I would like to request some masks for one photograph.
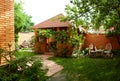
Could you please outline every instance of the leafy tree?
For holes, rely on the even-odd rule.
[[[100,26],[104,26],[104,27],[109,34],[110,35],[115,36],[117,39],[120,46],[120,39],[119,41],[120,31],[120,0],[71,0],[71,2],[70,0],[71,4],[66,6],[66,10],[65,8],[67,15],[68,13],[68,19],[71,20],[77,21],[81,20],[85,21],[86,25],[87,24],[90,28],[92,24],[92,28],[97,29],[101,28],[100,27]]]
[[[21,32],[28,32],[33,31],[29,28],[35,24],[31,21],[32,16],[30,16],[26,14],[26,22],[24,26],[22,28]]]
[[[30,26],[34,25],[34,24],[31,20],[32,17],[28,15],[24,12],[23,5],[23,4],[20,0],[20,2],[15,1],[14,4],[14,12],[15,20],[14,18],[15,24],[14,28],[15,26],[15,42],[19,41],[18,40],[18,34],[19,32],[23,32],[30,31]]]

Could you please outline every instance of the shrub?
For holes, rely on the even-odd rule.
[[[89,50],[90,49],[86,48],[82,50],[76,49],[74,49],[73,53],[73,57],[78,57],[83,56],[87,54],[88,54]]]
[[[62,30],[58,31],[50,30],[38,30],[37,33],[37,37],[39,41],[39,42],[43,41],[42,42],[44,41],[45,38],[50,38],[51,37],[55,40],[51,42],[50,41],[51,50],[54,52],[55,56],[68,57],[72,55],[73,49],[75,46],[78,47],[79,47],[80,43],[83,43],[84,42],[83,38],[84,40],[83,34],[78,34],[78,31],[76,30],[71,30],[73,29],[69,30]],[[39,45],[37,43],[36,48],[35,50],[38,51],[37,48],[39,49],[42,48],[38,46],[41,46]],[[41,44],[42,43],[39,43],[42,45],[43,43]]]
[[[17,60],[11,61],[8,65],[2,66],[0,68],[0,81],[33,81],[31,80],[36,81],[46,81],[47,77],[45,75],[45,71],[41,69],[42,65],[43,64],[39,61],[33,61],[33,59],[31,58],[22,58]]]
[[[115,49],[117,50],[112,50],[113,55],[118,56],[120,56],[120,49]]]

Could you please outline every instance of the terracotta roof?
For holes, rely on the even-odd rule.
[[[69,22],[68,21],[64,22],[61,22],[60,19],[62,17],[66,17],[62,14],[58,14],[60,15],[57,15],[51,18],[40,23],[32,27],[33,29],[38,28],[47,28],[60,27],[68,27],[69,26]]]

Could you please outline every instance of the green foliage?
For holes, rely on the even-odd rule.
[[[89,50],[90,49],[86,48],[82,50],[76,49],[73,50],[73,55],[71,56],[79,58],[84,56],[84,55],[88,54]]]
[[[108,60],[104,59],[94,59],[86,57],[82,57],[78,59],[72,58],[56,58],[52,57],[54,58],[49,58],[53,60],[64,67],[63,72],[65,75],[66,73],[66,77],[67,81],[119,81],[120,79],[119,74],[120,76],[120,69],[119,71],[120,66],[115,66],[118,64],[119,60],[120,59],[113,58],[115,59],[106,59]]]
[[[63,30],[58,31],[50,30],[38,30],[38,34],[37,35],[41,40],[45,38],[50,38],[51,36],[54,40],[54,42],[52,42],[50,46],[51,46],[51,50],[54,52],[55,52],[56,55],[54,56],[60,56],[67,57],[67,53],[69,53],[71,51],[72,54],[72,50],[75,46],[79,46],[79,43],[83,43],[84,42],[83,39],[83,35],[81,34],[80,36],[77,31],[69,30],[65,30],[67,31]]]
[[[114,50],[112,50],[113,55],[119,57],[120,57],[120,50],[118,49]]]
[[[17,34],[15,34],[15,42],[18,42],[19,35]]]
[[[70,36],[69,34],[68,31],[62,30],[61,31],[53,31],[52,36],[54,40],[54,42],[51,44],[51,49],[52,49],[52,51],[54,51],[55,52],[55,56],[68,57],[68,56],[71,56],[70,52],[71,54],[72,48],[73,48],[73,44],[71,42]],[[70,45],[71,45],[71,46]],[[70,47],[69,46],[70,46]],[[69,54],[70,54],[70,55]]]
[[[120,15],[119,14],[120,10],[120,6],[118,6],[120,2],[119,0],[109,0],[111,1],[103,0],[102,1],[100,0],[95,1],[97,0],[92,1],[94,0],[71,0],[71,5],[67,5],[65,10],[66,10],[67,15],[68,13],[68,19],[73,20],[77,20],[81,19],[85,21],[86,22],[90,22],[94,24],[96,28],[97,26],[98,28],[102,25],[106,26],[104,27],[108,29],[113,26],[115,27],[117,23],[118,25],[119,23],[119,19]]]
[[[15,20],[14,18],[15,24],[14,28],[15,26],[15,42],[18,42],[18,33],[21,32],[31,31],[30,27],[35,24],[31,21],[31,19],[32,17],[26,14],[24,11],[23,7],[23,3],[21,2],[22,1],[18,2],[15,0],[14,5],[14,12]]]
[[[73,30],[69,31],[71,32],[71,43],[76,46],[77,45],[78,47],[80,43],[84,43],[84,41],[83,34],[79,34],[78,31],[78,29]]]
[[[2,66],[0,68],[0,81],[33,81],[31,80],[36,81],[44,81],[48,78],[45,76],[45,72],[41,69],[42,65],[40,61],[33,61],[33,59],[31,58],[21,58],[10,62],[8,65]]]
[[[55,41],[63,43],[63,44],[68,43],[69,43],[70,35],[69,37],[68,31],[62,30],[60,31],[53,31],[53,37]]]
[[[48,38],[52,36],[54,33],[55,32],[49,29],[43,30],[39,29],[37,32],[37,36],[41,38],[40,39],[44,38]]]
[[[52,37],[53,38],[55,42],[60,42],[64,44],[69,43],[73,44],[71,45],[76,45],[80,43],[83,43],[84,42],[83,37],[83,36],[81,33],[80,36],[76,30],[65,30],[67,31],[63,30],[59,31],[49,30],[38,30],[38,35],[36,35],[40,37],[40,39],[44,38],[48,38]]]
[[[71,0],[70,5],[67,5],[65,9],[68,16],[67,19],[70,20],[74,21],[75,25],[78,26],[79,26],[79,22],[82,26],[83,23],[80,23],[80,20],[84,21],[88,26],[90,28],[92,27],[94,29],[99,29],[102,25],[108,32],[108,34],[113,36],[117,37],[117,39],[120,46],[120,39],[119,41],[120,31],[120,8],[119,3],[120,5],[120,0]],[[110,29],[113,28],[112,30]]]
[[[89,13],[84,13],[88,11],[89,7],[86,7],[89,5],[85,3],[87,3],[86,0],[85,1],[79,0],[71,0],[70,2],[71,4],[66,6],[65,10],[67,14],[67,20],[68,20],[72,21],[73,25],[73,27],[79,27],[81,25],[84,27],[88,27],[86,25],[89,23],[90,19],[91,18],[87,16],[90,16]]]

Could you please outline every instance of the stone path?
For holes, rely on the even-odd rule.
[[[54,61],[48,60],[48,58],[53,57],[53,54],[51,53],[47,53],[40,55],[36,55],[32,57],[36,60],[38,60],[42,59],[43,67],[41,68],[46,69],[48,70],[46,76],[47,76],[50,78],[46,81],[67,81],[65,77],[66,77],[66,75],[62,73],[61,74],[61,70],[64,68],[62,66],[55,63]]]
[[[59,65],[52,61],[47,59],[48,58],[53,57],[53,54],[50,54],[46,53],[42,55],[41,54],[43,66],[44,69],[48,69],[48,71],[46,75],[49,76],[51,76],[57,73],[58,72],[59,72],[64,68],[60,65]]]
[[[67,81],[66,78],[66,74],[62,73],[63,72],[59,72],[57,73],[48,79],[47,81]]]

